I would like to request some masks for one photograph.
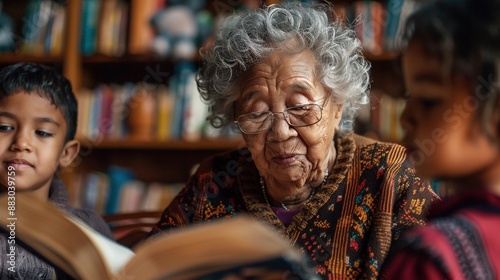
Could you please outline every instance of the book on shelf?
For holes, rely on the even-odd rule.
[[[121,56],[126,52],[127,44],[127,27],[129,10],[128,3],[122,0],[83,0],[81,12],[80,50],[81,54],[87,56],[99,53],[108,56]],[[151,1],[143,1],[146,3]]]
[[[105,213],[115,213],[119,211],[119,199],[122,186],[126,183],[130,181],[135,179],[135,175],[134,175],[133,171],[123,167],[115,165],[111,165],[108,169],[107,173],[109,177],[109,187],[108,200],[105,207]],[[84,189],[87,187],[83,186],[82,188]]]
[[[369,110],[369,125],[377,135],[377,138],[384,141],[397,142],[405,135],[400,124],[399,119],[405,106],[406,101],[401,98],[395,98],[381,90],[372,90],[370,105],[363,108],[365,110]]]
[[[385,52],[391,52],[397,50],[403,27],[407,18],[418,4],[415,0],[388,0],[384,2],[369,0],[358,0],[351,3],[344,8],[337,8],[337,14],[344,16],[347,21],[351,24],[362,44],[364,50],[375,55],[379,55]]]
[[[208,107],[203,101],[201,97],[197,88],[196,81],[196,75],[195,71],[188,72],[189,70],[184,74],[187,75],[184,92],[185,100],[185,104],[183,112],[183,124],[181,138],[188,140],[192,140],[194,141],[201,138],[202,136],[204,125],[209,112]]]
[[[165,7],[167,1],[163,0],[131,0],[131,11],[132,11],[129,24],[130,25],[129,29],[128,52],[131,54],[148,54],[151,50],[151,45],[155,35],[155,32],[151,24],[151,19],[155,14],[157,12]]]
[[[397,48],[397,43],[398,31],[400,22],[401,8],[403,4],[404,0],[388,0],[387,3],[386,35],[386,39],[384,42],[384,48],[389,50],[393,50]]]
[[[97,43],[96,39],[98,31],[98,24],[100,9],[101,5],[99,0],[83,0],[82,3],[81,11],[80,38],[80,53],[83,55],[90,55],[96,53]]]
[[[372,1],[355,1],[349,6],[348,6],[345,12],[347,21],[351,24],[362,44],[363,49],[375,55],[378,55],[382,53],[384,49],[384,36],[386,25],[386,20],[384,16],[385,12],[385,7],[380,2]]]
[[[128,213],[142,211],[161,211],[169,204],[185,184],[183,183],[168,183],[152,182],[148,183],[137,179],[132,170],[119,166],[113,165],[109,167],[107,172],[91,171],[75,176],[73,186],[70,190],[71,204],[76,207],[90,209],[101,215],[120,213]]]
[[[167,140],[171,138],[172,124],[172,112],[174,111],[175,103],[175,96],[171,93],[169,89],[166,85],[160,84],[157,89],[157,97],[158,103],[157,115],[156,139],[163,141]]]
[[[149,239],[135,246],[133,251],[101,235],[80,220],[65,213],[48,202],[40,200],[30,193],[15,193],[15,211],[0,211],[0,218],[15,225],[15,233],[16,243],[26,244],[52,264],[77,279],[172,279],[293,279],[318,279],[310,265],[310,261],[284,238],[268,225],[244,215],[185,227]],[[0,195],[0,205],[7,205],[10,200],[7,193]],[[14,229],[7,223],[2,223],[1,227],[7,234]]]
[[[422,2],[418,0],[387,0],[387,14],[386,35],[386,39],[384,43],[384,47],[389,50],[396,50],[400,48],[400,42],[403,31],[407,19],[411,14]]]
[[[58,55],[62,53],[66,15],[66,7],[54,1],[48,0],[31,0],[26,3],[26,8],[22,22],[22,36],[13,39],[22,41],[21,51],[31,55],[40,55],[47,54]]]
[[[113,140],[127,138],[132,138],[134,132],[145,139],[165,141],[172,139],[182,139],[190,141],[195,141],[205,137],[228,137],[235,136],[234,131],[219,129],[208,131],[206,120],[208,113],[208,107],[202,100],[196,87],[195,74],[195,69],[193,65],[186,63],[187,67],[181,67],[180,71],[173,76],[169,86],[162,84],[157,85],[144,83],[133,84],[129,83],[123,85],[111,84],[101,84],[94,89],[81,89],[78,93],[79,112],[78,127],[78,136],[92,140],[100,140],[104,139]],[[145,97],[144,92],[149,92],[154,100],[154,109],[138,113],[133,110],[139,110],[141,98]],[[148,125],[147,133],[140,130],[132,130],[132,123],[137,124],[137,117],[151,120]],[[135,127],[144,128],[143,124]]]
[[[14,25],[12,17],[3,11],[0,10],[0,27],[1,25],[0,32],[1,36],[0,37],[0,53],[8,53],[14,51],[16,46],[15,40]]]
[[[45,50],[51,55],[57,56],[62,54],[65,45],[64,40],[64,35],[65,31],[66,21],[67,14],[65,6],[53,4],[53,11],[49,20],[48,33],[45,40]]]
[[[101,0],[100,16],[99,14],[96,38],[96,52],[102,54],[109,56],[120,56],[124,54],[126,50],[126,26],[128,19],[128,4],[120,0]]]
[[[104,213],[107,200],[108,200],[109,188],[109,178],[106,173],[99,172],[90,172],[85,176],[84,189],[83,191],[80,191],[80,199],[81,207],[87,209],[91,209],[98,213]]]

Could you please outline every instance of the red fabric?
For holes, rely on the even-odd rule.
[[[406,280],[411,279],[440,280],[446,279],[445,277],[437,268],[434,263],[427,258],[413,253],[403,251],[391,264],[391,265],[386,271],[387,279],[402,279]]]
[[[475,190],[471,192],[458,194],[431,206],[430,216],[431,220],[427,225],[414,230],[407,234],[391,253],[383,269],[383,279],[403,279],[407,280],[418,279],[470,279],[470,275],[477,279],[500,279],[500,197],[482,190]]]

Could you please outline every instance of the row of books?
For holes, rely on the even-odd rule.
[[[401,98],[395,98],[381,91],[374,90],[371,95],[370,103],[365,105],[360,109],[356,124],[355,131],[360,134],[384,141],[399,142],[405,135],[400,123],[400,118],[405,106],[405,100]]]
[[[166,7],[168,0],[82,0],[80,11],[80,32],[79,49],[81,54],[85,56],[100,54],[118,57],[126,53],[138,55],[151,54],[151,45],[155,36],[155,31],[151,23],[152,17]],[[41,55],[45,54],[60,55],[64,49],[65,35],[65,29],[67,25],[67,1],[41,0],[29,0],[26,5],[26,9],[22,21],[14,22],[9,14],[0,13],[0,51],[5,52],[19,51],[28,53],[32,55]],[[22,33],[17,33],[17,30],[22,30]],[[18,24],[23,26],[14,26]]]
[[[152,45],[156,35],[156,31],[152,24],[153,17],[166,8],[169,1],[163,0],[83,0],[82,7],[80,51],[82,55],[87,56],[97,54],[101,54],[109,56],[120,56],[126,53],[134,55],[142,55],[152,53]],[[200,26],[201,29],[206,28],[212,28],[209,26]],[[193,5],[193,3],[180,3],[186,5]],[[202,22],[208,24],[210,20]],[[203,13],[204,17],[209,14]]]
[[[127,52],[133,54],[146,54],[150,52],[155,33],[150,21],[155,14],[166,7],[167,0],[83,0],[81,10],[80,52],[84,55],[90,55],[98,53],[110,56],[120,56]],[[391,51],[397,47],[397,41],[407,16],[416,8],[416,0],[388,0],[385,5],[378,1],[363,0],[352,3],[346,10],[346,17],[353,25],[366,50],[376,54],[386,50]],[[66,13],[67,8],[56,1],[50,0],[30,0],[27,5],[25,16],[23,19],[22,38],[14,38],[17,32],[10,32],[12,47],[18,40],[22,42],[21,50],[34,54],[51,54],[56,55],[61,53],[64,45],[64,35],[67,18]],[[265,1],[273,3],[282,1]],[[16,30],[16,26],[10,29]]]
[[[417,4],[414,0],[388,0],[385,5],[378,1],[370,1],[364,0],[352,3],[346,10],[346,18],[352,25],[358,36],[362,42],[363,49],[376,55],[386,51],[392,51],[397,50],[400,38],[404,24],[409,14],[416,8]]]
[[[376,132],[378,132],[381,139],[393,141],[398,141],[402,139],[404,135],[404,133],[400,123],[400,118],[405,106],[406,100],[399,98],[395,98],[386,94],[374,93],[376,94],[372,94],[371,105],[371,122]]]
[[[56,56],[61,54],[64,46],[64,38],[66,22],[66,7],[53,0],[30,0],[27,4],[21,27],[15,26],[15,23],[8,14],[4,13],[0,15],[1,36],[0,51],[7,52],[17,51],[33,55],[42,55],[46,54]],[[17,33],[16,30],[21,30],[21,33]]]
[[[130,213],[142,211],[161,211],[169,204],[184,185],[184,183],[172,183],[168,184],[164,183],[156,182],[147,183],[137,179],[134,175],[132,171],[126,168],[117,166],[111,166],[107,172],[91,171],[87,173],[75,175],[77,183],[70,190],[70,201],[73,206],[81,208],[90,209],[101,215],[117,213]]]
[[[142,140],[158,140],[162,141],[172,139],[198,140],[203,137],[233,136],[235,132],[229,129],[223,130],[212,129],[207,123],[206,119],[208,112],[208,107],[202,101],[196,86],[194,65],[178,63],[176,72],[171,78],[168,86],[164,84],[151,84],[145,83],[118,85],[101,84],[96,89],[82,89],[78,94],[79,110],[78,131],[80,136],[91,140],[106,139],[140,138]]]
[[[127,28],[128,18],[128,3],[121,0],[83,0],[81,11],[80,51],[82,55],[89,55],[97,53],[112,56],[118,56],[123,55],[126,51]]]

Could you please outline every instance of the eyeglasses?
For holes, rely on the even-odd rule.
[[[246,134],[257,134],[267,132],[271,127],[275,119],[275,114],[283,114],[284,118],[289,125],[293,127],[300,127],[309,126],[318,123],[322,118],[322,111],[330,99],[330,95],[326,99],[323,105],[321,106],[317,104],[306,104],[290,107],[281,112],[273,112],[269,111],[261,112],[255,112],[241,115],[234,121],[242,132]]]

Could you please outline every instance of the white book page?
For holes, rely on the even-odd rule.
[[[74,217],[70,217],[70,220],[76,224],[80,228],[90,237],[100,252],[104,260],[107,265],[108,269],[111,274],[116,275],[128,262],[131,258],[135,256],[135,253],[130,249],[104,236],[87,225],[80,220]]]

